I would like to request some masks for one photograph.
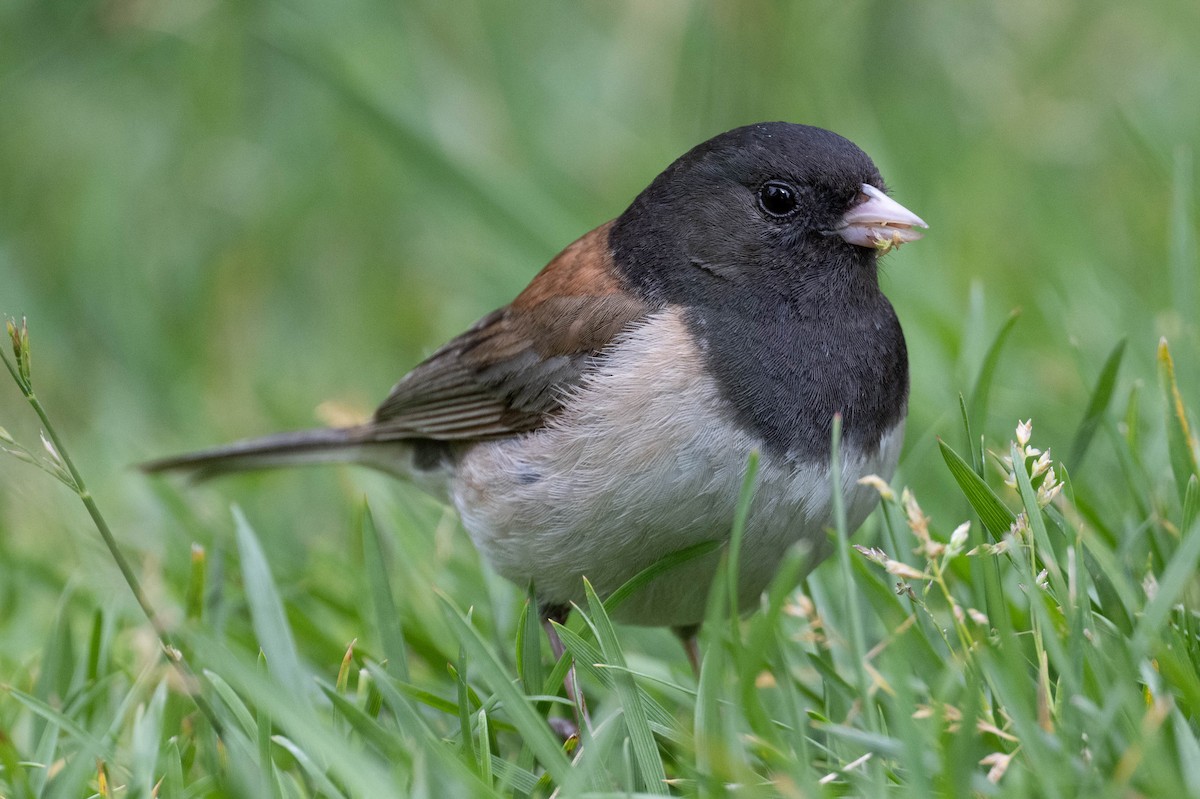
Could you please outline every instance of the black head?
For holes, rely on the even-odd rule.
[[[695,147],[658,176],[614,224],[609,237],[615,264],[632,290],[652,303],[678,305],[709,371],[732,408],[735,419],[758,436],[768,450],[805,461],[829,458],[832,417],[842,415],[844,439],[871,453],[904,415],[908,386],[907,355],[899,321],[877,284],[876,262],[879,251],[920,236],[924,222],[885,195],[881,175],[865,153],[848,140],[823,129],[786,123],[769,123],[735,129]]]
[[[864,184],[883,190],[881,174],[867,155],[849,140],[821,128],[775,121],[734,129],[696,146],[660,174],[615,223],[610,240],[618,264],[631,283],[646,294],[665,301],[700,301],[707,296],[717,297],[732,284],[746,284],[777,296],[797,298],[820,286],[826,292],[847,281],[852,292],[875,288],[876,246],[855,246],[838,233],[849,210],[869,199],[863,195]]]

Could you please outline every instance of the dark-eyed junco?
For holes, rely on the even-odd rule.
[[[920,237],[925,222],[886,195],[882,178],[869,157],[847,139],[817,127],[768,122],[732,130],[699,145],[673,163],[616,219],[586,234],[555,257],[511,304],[486,316],[404,376],[368,422],[354,427],[285,433],[146,464],[147,471],[183,470],[204,477],[240,470],[345,460],[371,466],[410,480],[455,506],[473,540],[495,570],[521,586],[533,581],[545,618],[558,618],[583,597],[583,576],[604,596],[666,555],[701,542],[728,537],[750,451],[761,452],[757,484],[742,543],[738,600],[747,609],[757,601],[789,545],[804,539],[819,550],[831,515],[831,427],[835,413],[843,419],[840,480],[851,528],[858,526],[876,502],[876,491],[856,483],[866,473],[891,478],[900,450],[908,392],[908,360],[900,323],[877,283],[877,256],[888,248]],[[717,557],[712,554],[666,573],[618,606],[616,618],[634,624],[671,626],[689,636],[702,618]]]

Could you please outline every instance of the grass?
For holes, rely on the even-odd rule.
[[[72,607],[65,603],[38,658],[3,687],[0,783],[8,795],[321,796],[747,795],[1190,795],[1200,789],[1196,711],[1200,708],[1200,650],[1196,610],[1200,496],[1196,446],[1165,341],[1158,352],[1174,486],[1157,486],[1153,509],[1116,531],[1079,498],[1066,466],[1031,444],[1032,426],[1019,425],[1005,455],[989,451],[976,468],[944,442],[947,488],[954,484],[977,514],[949,532],[927,517],[914,494],[879,484],[882,524],[873,545],[849,546],[843,513],[835,513],[838,558],[807,576],[803,595],[790,590],[804,567],[802,552],[792,553],[756,615],[740,621],[728,613],[737,578],[732,564],[714,583],[699,681],[670,658],[648,661],[628,653],[607,612],[628,590],[603,603],[592,591],[561,636],[580,669],[594,722],[564,748],[545,719],[558,708],[564,661],[547,672],[534,615],[526,604],[514,639],[496,636],[436,588],[434,617],[405,617],[384,561],[386,541],[370,511],[357,515],[359,607],[343,609],[361,628],[338,661],[311,662],[253,525],[235,508],[238,581],[229,581],[199,548],[182,595],[199,598],[170,631],[130,571],[129,582],[153,624],[96,606],[86,635],[75,634]],[[32,388],[28,332],[10,325],[17,362],[4,361],[55,441],[41,458],[3,434],[8,451],[44,467],[79,495],[106,541],[113,537]],[[1105,427],[1125,463],[1151,463],[1117,428],[1107,399],[1123,348],[1118,347],[1100,379],[1079,433]],[[213,609],[225,601],[243,606],[249,629],[230,631]],[[115,651],[141,628],[159,637],[139,653]],[[666,562],[635,578],[628,591],[672,565]],[[739,536],[735,527],[725,559],[736,564]],[[753,501],[752,460],[740,507]],[[1139,476],[1131,473],[1127,490],[1141,491]]]
[[[1200,115],[1195,3],[1168,0],[1152,9],[1074,2],[1044,8],[953,4],[615,3],[442,4],[174,4],[18,1],[0,11],[0,313],[29,317],[40,419],[16,390],[0,390],[4,444],[49,469],[0,458],[0,796],[344,796],[721,795],[1174,796],[1200,793],[1197,584],[1200,503],[1194,413],[1200,392],[1195,167]],[[716,583],[698,681],[669,632],[612,626],[601,602],[578,609],[560,635],[577,663],[594,724],[582,748],[564,751],[543,720],[572,713],[525,595],[487,571],[448,511],[411,489],[357,470],[242,477],[199,489],[145,480],[125,467],[148,457],[271,430],[332,418],[364,413],[420,355],[514,294],[559,247],[617,212],[664,164],[694,142],[737,124],[776,117],[821,124],[848,135],[874,156],[898,198],[932,224],[928,238],[885,259],[882,281],[905,326],[914,370],[910,423],[900,473],[872,520],[822,565],[793,552],[754,616],[730,619],[726,578]],[[1055,488],[1029,447],[1052,450]],[[1013,428],[1034,417],[1028,444]]]

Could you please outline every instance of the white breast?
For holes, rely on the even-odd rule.
[[[669,553],[703,541],[728,538],[748,456],[760,443],[731,422],[732,414],[711,378],[705,376],[700,357],[677,311],[667,309],[619,341],[601,371],[589,374],[572,394],[568,412],[546,428],[519,437],[477,445],[466,453],[451,486],[451,497],[475,543],[498,572],[521,585],[533,581],[543,601],[563,604],[583,601],[582,576],[586,576],[602,596]],[[741,554],[740,603],[752,607],[772,576],[787,547],[802,539],[822,553],[831,513],[829,464],[797,462],[763,453]],[[615,615],[624,622],[651,625],[683,625],[701,621],[717,555],[675,569],[625,602]],[[843,446],[841,479],[851,530],[860,524],[877,501],[873,490],[856,484],[859,477],[873,472],[889,480],[899,455],[903,422],[884,435],[876,452],[867,455],[848,445]]]

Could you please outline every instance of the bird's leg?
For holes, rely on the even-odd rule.
[[[701,625],[698,623],[671,628],[680,640],[696,677],[699,681],[701,661],[701,655],[698,644],[698,635]]]
[[[553,624],[565,624],[570,612],[570,606],[544,604],[539,607],[542,623],[556,661],[562,658],[565,652],[565,648]],[[591,729],[590,720],[582,692],[579,688],[575,665],[573,660],[564,679],[565,694],[572,704],[576,727],[574,734],[584,727]]]

